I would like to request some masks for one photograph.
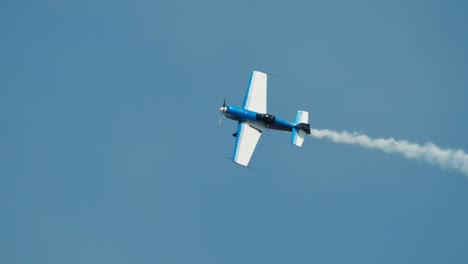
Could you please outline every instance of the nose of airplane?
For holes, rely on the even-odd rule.
[[[223,113],[225,113],[227,108],[225,107],[220,107],[220,111]]]

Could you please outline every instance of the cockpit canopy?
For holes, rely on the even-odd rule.
[[[256,117],[256,119],[263,122],[267,124],[273,124],[275,121],[275,116],[268,114],[257,114]]]

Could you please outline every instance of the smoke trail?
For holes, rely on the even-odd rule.
[[[413,159],[425,161],[439,166],[445,169],[452,169],[457,170],[468,176],[468,155],[463,150],[443,149],[431,143],[426,143],[425,145],[421,145],[405,141],[397,141],[392,138],[388,139],[373,139],[365,135],[354,132],[355,133],[343,132],[337,132],[324,129],[311,129],[311,136],[321,139],[324,138],[328,138],[334,142],[339,143],[355,145],[371,149],[378,149],[388,153],[398,153],[409,159]]]

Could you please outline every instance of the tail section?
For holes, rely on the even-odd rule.
[[[305,135],[310,133],[310,124],[308,124],[308,112],[300,110],[297,113],[296,118],[294,123],[294,127],[292,130],[291,139],[291,143],[299,147],[301,147],[303,143]]]

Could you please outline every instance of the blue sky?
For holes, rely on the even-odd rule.
[[[309,138],[300,149],[290,145],[288,133],[272,131],[262,137],[251,161],[253,170],[236,166],[231,162],[236,124],[226,119],[220,128],[215,127],[224,96],[232,104],[241,105],[252,69],[280,75],[269,79],[268,112],[292,121],[298,109],[308,110],[312,127],[363,132],[372,137],[392,137],[420,143],[433,142],[443,147],[468,150],[467,100],[468,58],[467,4],[463,1],[263,1],[98,1],[5,1],[0,4],[0,119],[1,123],[0,156],[0,263],[383,263],[466,263],[468,259],[468,179],[461,174],[398,156]]]

